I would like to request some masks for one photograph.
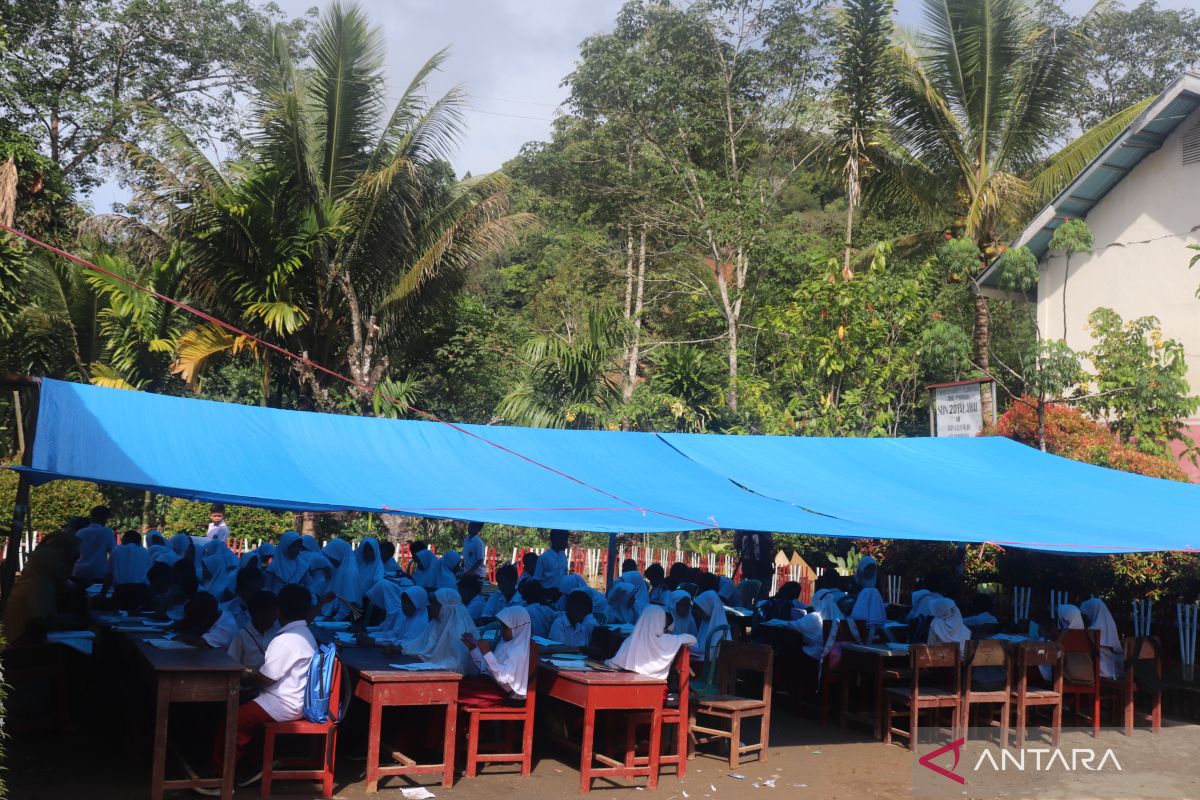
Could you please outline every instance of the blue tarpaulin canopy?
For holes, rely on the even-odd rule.
[[[1200,513],[1200,487],[1121,473],[1057,458],[1004,439],[834,439],[546,430],[368,418],[262,408],[87,386],[45,379],[41,386],[37,431],[28,473],[36,483],[65,477],[144,489],[180,497],[296,511],[356,510],[587,531],[645,533],[721,528],[839,536],[998,543],[1069,552],[1125,552],[1190,548],[1197,542],[1190,533]]]

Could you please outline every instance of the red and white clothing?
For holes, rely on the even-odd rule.
[[[282,722],[296,720],[302,717],[310,664],[317,648],[317,643],[305,620],[297,620],[284,625],[268,645],[260,673],[274,682],[265,688],[253,702],[259,705],[273,720]]]

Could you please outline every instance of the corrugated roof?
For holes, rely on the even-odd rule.
[[[1046,254],[1053,231],[1069,218],[1083,218],[1127,175],[1149,154],[1159,149],[1179,124],[1200,106],[1200,73],[1187,72],[1181,75],[1048,205],[1033,220],[1012,243],[1012,247],[1027,246],[1039,260]],[[998,289],[998,272],[993,265],[980,277],[980,286]]]

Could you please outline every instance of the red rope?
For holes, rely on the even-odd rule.
[[[83,267],[113,278],[236,335],[245,337],[287,358],[337,379],[368,393],[375,391],[371,387],[238,328],[201,310],[156,291],[77,256],[4,224],[0,223],[1,229]],[[718,527],[714,524],[644,507],[621,497],[467,429],[380,392],[385,399],[432,421],[445,425],[462,434],[471,437],[590,490],[597,492],[642,513],[653,514],[705,527]]]

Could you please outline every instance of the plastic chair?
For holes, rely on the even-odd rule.
[[[677,777],[682,779],[686,773],[686,762],[689,756],[689,727],[688,723],[690,663],[689,648],[685,645],[678,651],[674,664],[679,686],[678,701],[672,705],[665,704],[662,713],[662,724],[664,731],[670,724],[675,726],[675,740],[674,753],[665,753],[665,746],[659,756],[660,771],[663,766],[675,765]],[[636,733],[639,726],[651,726],[651,716],[650,712],[632,712],[626,716],[626,752],[625,763],[627,767],[643,766],[648,763],[648,756],[637,756],[636,751]],[[664,732],[663,737],[664,745],[668,740]]]
[[[909,750],[914,750],[918,739],[920,714],[921,710],[948,708],[952,713],[951,730],[957,733],[959,728],[961,697],[961,661],[958,644],[951,643],[935,645],[912,645],[910,649],[912,679],[910,687],[890,687],[885,692],[885,710],[884,743],[890,744],[893,733],[907,737]],[[921,685],[922,673],[937,670],[949,675],[949,686],[939,686]],[[910,719],[909,731],[893,727],[893,718],[907,715]],[[895,704],[906,708],[897,712],[892,711]]]
[[[1124,675],[1119,679],[1101,679],[1101,686],[1104,699],[1112,699],[1115,710],[1123,711],[1125,735],[1132,735],[1135,725],[1136,713],[1135,700],[1138,692],[1149,693],[1151,697],[1151,711],[1147,714],[1153,733],[1161,729],[1163,662],[1160,641],[1155,637],[1144,636],[1124,639]]]
[[[1064,653],[1064,681],[1062,690],[1065,700],[1070,697],[1072,709],[1072,723],[1078,728],[1081,705],[1089,700],[1092,708],[1092,730],[1094,738],[1099,736],[1101,704],[1101,688],[1099,658],[1098,631],[1092,630],[1068,629],[1060,632],[1058,642],[1062,645]],[[1090,660],[1090,681],[1072,680],[1072,676],[1067,674],[1073,658],[1079,663],[1086,663]]]
[[[1016,678],[1012,692],[1012,696],[1016,711],[1016,746],[1019,750],[1025,746],[1027,714],[1029,707],[1051,706],[1051,728],[1054,746],[1058,746],[1061,732],[1063,688],[1063,652],[1060,644],[1043,642],[1025,642],[1018,645],[1015,667]],[[1050,667],[1052,674],[1050,689],[1028,688],[1029,671],[1043,666]]]
[[[697,744],[705,743],[714,739],[723,739],[729,742],[729,765],[731,769],[737,768],[742,755],[758,751],[760,764],[767,762],[773,677],[773,651],[769,646],[722,640],[719,645],[718,668],[721,694],[697,699],[691,707],[689,727]],[[737,692],[739,674],[744,672],[759,674],[762,682],[761,697],[742,697]],[[746,745],[741,743],[741,726],[744,719],[760,718],[759,743]],[[729,729],[725,730],[698,724],[697,717],[728,721]]]
[[[521,776],[528,776],[531,771],[533,744],[534,721],[536,708],[536,680],[538,669],[538,645],[530,642],[529,671],[526,697],[523,705],[511,705],[488,708],[464,708],[463,713],[468,717],[466,757],[466,778],[476,777],[480,763],[521,763]],[[522,725],[521,751],[517,752],[483,753],[479,748],[480,725],[484,722],[515,723]],[[510,734],[506,741],[511,749],[513,739]]]
[[[322,785],[322,796],[328,798],[332,796],[334,775],[337,731],[342,709],[339,702],[342,686],[342,665],[339,658],[333,667],[327,722],[317,723],[304,719],[287,722],[268,722],[264,729],[263,768],[261,786],[261,798],[270,798],[272,782],[278,780],[299,780],[320,781]],[[274,766],[275,739],[282,735],[324,736],[325,740],[320,768],[313,766],[308,759],[289,759],[281,762],[279,769]]]
[[[720,642],[729,636],[730,630],[729,625],[721,625],[712,629],[705,644],[703,670],[702,677],[698,680],[692,680],[691,691],[698,696],[712,695],[717,693],[716,685],[718,676],[717,667],[717,652]]]
[[[994,640],[968,641],[962,690],[962,735],[966,739],[970,723],[970,714],[972,705],[983,704],[1001,704],[1000,729],[1000,742],[1003,747],[1007,742],[1011,703],[1012,678],[1009,652],[1001,641]],[[974,685],[974,670],[981,667],[1002,667],[1005,674],[1004,684],[1001,688],[993,690],[975,690]]]

